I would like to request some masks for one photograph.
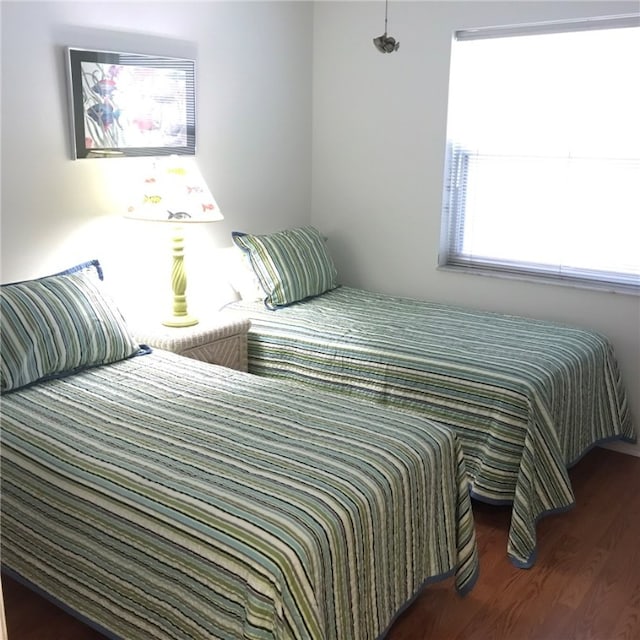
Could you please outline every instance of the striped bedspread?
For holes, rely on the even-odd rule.
[[[398,610],[428,581],[455,575],[455,585],[462,593],[472,586],[477,572],[477,553],[462,450],[452,432],[418,415],[411,416],[370,403],[313,391],[303,385],[257,377],[161,351],[94,369],[2,397],[2,564],[114,636],[129,639],[374,639],[386,630]]]
[[[249,335],[249,369],[252,373],[311,382],[319,388],[338,390],[354,396],[373,398],[381,403],[418,411],[455,429],[463,444],[474,496],[491,503],[513,503],[507,554],[517,566],[528,567],[535,563],[536,522],[543,514],[570,507],[574,498],[567,470],[591,445],[611,439],[636,440],[625,392],[611,344],[601,335],[587,330],[526,318],[496,314],[373,293],[343,286],[310,300],[272,311],[259,302],[237,302],[226,307],[229,313],[239,312],[253,320]]]

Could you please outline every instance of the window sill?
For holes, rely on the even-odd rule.
[[[640,296],[640,282],[637,286],[594,281],[566,276],[555,276],[530,272],[524,273],[486,267],[473,267],[461,265],[439,265],[436,270],[447,272],[468,274],[478,276],[491,277],[529,282],[528,283],[554,285],[610,293]]]

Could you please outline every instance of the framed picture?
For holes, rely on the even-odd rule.
[[[194,155],[196,136],[195,103],[195,62],[191,60],[148,55],[86,50],[68,48],[68,61],[74,159],[127,156]]]

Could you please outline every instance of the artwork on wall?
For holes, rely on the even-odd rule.
[[[195,155],[196,134],[195,109],[195,64],[194,60],[147,55],[74,49],[68,48],[68,62],[74,155],[75,159],[126,156]]]

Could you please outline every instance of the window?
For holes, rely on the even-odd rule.
[[[543,278],[640,293],[640,37],[640,16],[622,16],[588,21],[460,31],[456,32],[452,48],[442,237],[441,266],[462,267],[488,273]]]

